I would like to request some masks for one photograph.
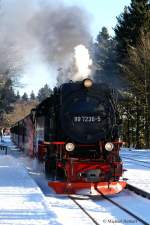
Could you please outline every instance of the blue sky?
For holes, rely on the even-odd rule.
[[[69,4],[75,4],[81,6],[87,10],[91,15],[92,20],[92,24],[91,28],[92,36],[96,37],[96,36],[101,29],[102,26],[106,26],[111,34],[114,35],[113,30],[112,28],[116,26],[117,21],[116,17],[123,11],[124,7],[130,5],[131,0],[63,0]]]
[[[121,12],[123,12],[124,7],[129,5],[131,1],[129,0],[64,0],[65,3],[71,5],[77,5],[83,8],[87,11],[88,11],[90,15],[91,25],[90,23],[91,35],[93,36],[94,40],[103,26],[107,27],[110,34],[114,35],[113,29],[116,25],[117,21],[116,17],[120,15]],[[50,69],[46,69],[44,74],[44,68],[35,66],[35,67],[30,70],[28,74],[21,80],[26,84],[23,88],[19,89],[19,90],[22,95],[25,91],[29,94],[30,94],[32,90],[37,94],[38,90],[42,87],[47,83],[49,84],[52,89],[55,86],[56,82],[56,76],[55,72]],[[51,78],[49,74],[54,74]],[[32,79],[31,81],[31,77],[29,74],[32,74]],[[38,74],[38,79],[37,77]]]

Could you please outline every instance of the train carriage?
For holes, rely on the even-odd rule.
[[[25,118],[20,121],[19,121],[12,127],[10,131],[11,131],[11,135],[12,139],[17,146],[28,155],[32,157],[34,156],[34,136],[35,138],[34,131],[34,126],[33,117],[33,113],[31,112],[30,114],[25,117]]]

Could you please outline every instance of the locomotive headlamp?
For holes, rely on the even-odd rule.
[[[67,151],[71,152],[72,151],[75,149],[75,145],[72,143],[67,143],[65,147]]]
[[[108,151],[112,151],[114,147],[114,144],[110,142],[109,142],[105,144],[105,149]]]
[[[93,85],[93,81],[90,79],[87,79],[83,80],[83,83],[84,87],[89,88]]]

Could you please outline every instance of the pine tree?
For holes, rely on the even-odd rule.
[[[127,51],[128,46],[130,45],[135,47],[140,37],[141,33],[142,32],[147,33],[150,29],[150,11],[149,13],[150,8],[149,1],[147,0],[132,0],[130,5],[129,7],[125,7],[124,12],[117,18],[118,22],[118,23],[114,30],[116,35],[117,45],[117,52],[119,57],[119,61],[121,61],[126,57]]]
[[[34,92],[32,91],[30,95],[30,99],[33,100],[37,99],[36,98]]]
[[[134,97],[135,98],[132,98],[137,100],[133,102],[133,108],[135,104],[136,110],[136,135],[142,133],[144,137],[144,141],[145,145],[144,147],[148,148],[150,145],[150,131],[149,133],[150,127],[150,78],[150,65],[149,61],[150,57],[150,33],[146,35],[143,34],[140,38],[140,40],[136,47],[129,46],[128,51],[128,56],[125,61],[121,66],[122,68],[122,72],[128,80],[130,82],[129,87],[130,87],[130,91]],[[142,105],[142,108],[139,106]],[[140,109],[140,114],[139,112]]]
[[[136,148],[141,147],[142,143],[147,149],[150,145],[150,122],[150,103],[149,99],[150,95],[150,66],[149,62],[150,54],[150,6],[148,0],[132,0],[130,6],[126,7],[124,11],[118,19],[118,23],[115,29],[117,44],[118,65],[119,65],[121,74],[128,83],[129,91],[132,97],[132,101],[130,104],[134,110],[128,120],[128,130],[133,131],[128,135],[131,136],[127,139],[132,140],[131,133],[134,134],[136,142]],[[140,105],[144,106],[141,109]],[[130,122],[132,117],[132,123]],[[126,108],[127,112],[129,110]]]
[[[7,112],[13,111],[12,110],[14,106],[14,102],[16,101],[15,94],[13,88],[13,83],[11,79],[6,76],[3,76],[4,74],[1,76],[0,77],[0,127],[3,122]]]
[[[45,86],[39,90],[37,97],[40,102],[44,100],[45,98],[49,97],[52,93],[52,91],[47,84]]]
[[[16,96],[16,100],[20,100],[21,96],[20,98],[20,94],[18,90],[17,92]]]
[[[28,96],[26,92],[22,95],[22,100],[24,101],[28,101]]]
[[[11,79],[10,78],[6,80],[3,86],[2,88],[1,86],[0,95],[0,105],[1,109],[2,109],[6,112],[7,112],[12,109],[12,105],[16,100],[15,94],[12,85],[13,87],[13,83]]]
[[[94,55],[93,60],[96,66],[95,77],[96,81],[99,81],[104,82],[110,85],[116,85],[119,81],[117,74],[116,61],[116,50],[115,52],[116,41],[110,36],[106,27],[103,27],[101,31],[99,33],[97,37],[97,40],[94,46],[95,52],[94,50]]]
[[[96,40],[98,41],[95,44],[95,58],[96,62],[99,67],[100,70],[102,70],[105,64],[105,62],[108,56],[108,54],[110,43],[110,37],[108,33],[108,31],[106,27],[103,27],[101,31],[99,33]]]

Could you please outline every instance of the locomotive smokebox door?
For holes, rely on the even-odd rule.
[[[102,85],[100,90],[100,85],[92,84],[92,87],[90,89],[84,88],[82,83],[78,82],[76,83],[72,83],[63,85],[61,91],[62,96],[61,109],[61,120],[60,118],[62,128],[66,135],[70,139],[80,143],[94,143],[107,138],[112,132],[112,128],[114,124],[115,113],[110,100],[110,96],[108,93],[108,88]]]

